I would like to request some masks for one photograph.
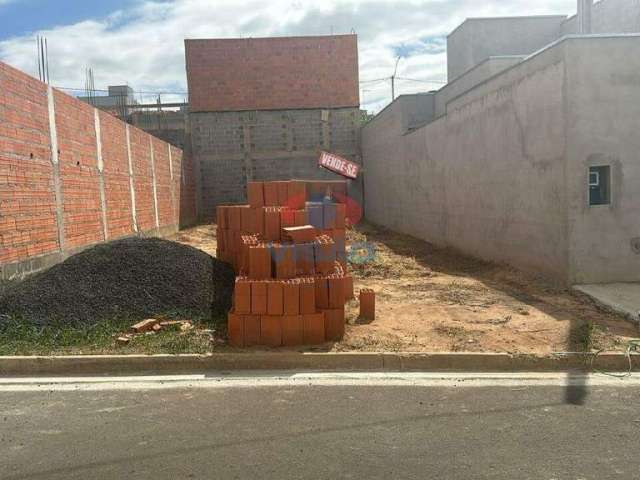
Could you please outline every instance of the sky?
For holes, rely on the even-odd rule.
[[[577,0],[239,0],[0,0],[0,60],[37,77],[36,35],[47,37],[51,84],[57,87],[82,88],[85,83],[85,68],[93,68],[96,89],[106,89],[107,85],[128,84],[138,92],[139,101],[152,101],[159,92],[163,101],[180,101],[187,97],[183,39],[188,38],[219,38],[358,33],[361,104],[369,111],[377,112],[391,101],[390,77],[397,57],[401,56],[397,71],[396,94],[414,93],[438,89],[446,82],[446,35],[468,17],[556,14],[575,14]]]

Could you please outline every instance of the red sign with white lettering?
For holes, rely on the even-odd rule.
[[[328,153],[330,152],[321,151],[318,163],[321,167],[325,168],[338,174],[351,179],[356,179],[359,172],[360,166],[357,164],[334,154]]]

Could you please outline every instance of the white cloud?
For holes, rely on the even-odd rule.
[[[542,14],[570,14],[575,12],[575,0],[408,0],[326,0],[322,1],[274,0],[267,2],[260,0],[175,0],[171,2],[142,1],[137,6],[126,11],[115,12],[107,18],[90,20],[36,32],[48,38],[51,80],[54,85],[77,87],[84,85],[84,67],[93,67],[97,88],[126,83],[141,91],[186,91],[183,38],[204,38],[343,33],[354,30],[359,36],[360,78],[365,80],[389,77],[392,72],[397,48],[405,46],[412,54],[400,62],[398,76],[406,78],[445,80],[446,74],[446,56],[442,50],[442,38],[467,17]],[[35,45],[32,35],[0,41],[0,59],[37,77]],[[390,100],[390,83],[386,81],[362,83],[362,93],[367,109],[378,110]],[[395,92],[409,93],[439,88],[439,83],[430,84],[399,80]]]

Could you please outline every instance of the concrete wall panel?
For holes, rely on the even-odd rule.
[[[568,177],[569,195],[569,237],[571,245],[571,275],[575,283],[592,283],[640,280],[640,256],[634,246],[640,236],[640,196],[637,189],[640,184],[640,137],[637,132],[640,121],[640,36],[632,37],[580,39],[567,41],[568,55],[568,80],[571,87],[568,91],[569,119]],[[612,205],[588,206],[588,167],[610,165],[611,169]]]
[[[567,272],[567,253],[564,168],[565,142],[564,106],[564,64],[558,51],[547,51],[539,55],[535,62],[526,62],[483,84],[481,91],[464,96],[449,114],[409,134],[402,133],[402,111],[391,108],[363,129],[363,156],[365,165],[366,215],[372,221],[441,245],[451,246],[477,257],[509,263],[565,280]]]

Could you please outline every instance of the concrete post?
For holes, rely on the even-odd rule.
[[[153,193],[154,207],[155,221],[156,231],[159,232],[160,223],[159,220],[158,199],[157,194],[157,181],[156,176],[155,163],[153,143],[153,138],[150,136],[149,141],[151,158],[152,176],[152,185]]]
[[[126,124],[125,128],[126,136],[127,153],[129,174],[130,197],[131,203],[132,225],[134,232],[138,233],[137,217],[136,206],[135,183],[133,163],[132,155],[131,150],[130,133],[129,124]]]
[[[104,172],[104,163],[102,154],[101,133],[101,128],[98,108],[94,110],[94,123],[96,139],[97,171],[98,169],[100,199],[102,219],[103,235],[104,241],[108,240],[107,210],[105,189]]]
[[[55,113],[55,106],[54,95],[52,87],[48,85],[47,94],[50,138],[51,154],[52,172],[56,212],[56,218],[59,248],[63,256],[66,256],[65,239],[64,219],[63,212],[63,201],[60,177],[59,158],[57,132]]]
[[[175,190],[173,168],[171,144],[167,144],[170,172],[170,184],[171,202],[173,221],[179,230],[179,220],[177,210],[176,211]]]
[[[578,30],[580,34],[592,34],[592,16],[593,0],[578,0]]]

